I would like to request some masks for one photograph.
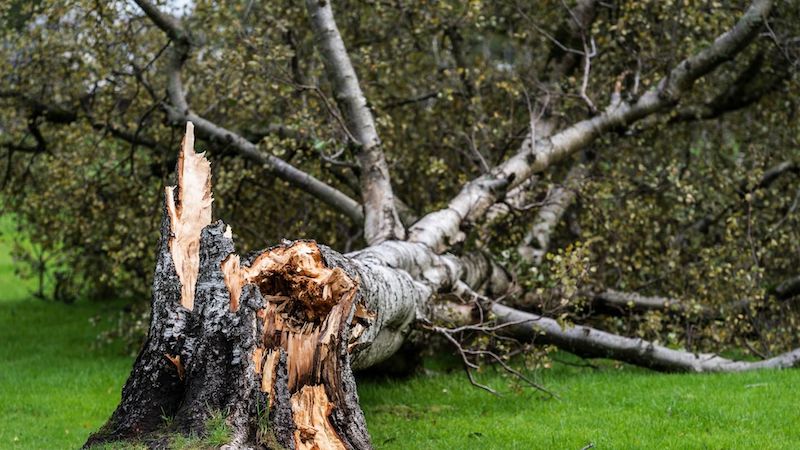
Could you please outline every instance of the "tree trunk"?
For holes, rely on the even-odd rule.
[[[349,357],[358,336],[369,326],[372,315],[366,310],[356,281],[359,273],[348,267],[345,259],[325,247],[302,241],[271,248],[241,265],[226,226],[220,221],[204,229],[199,244],[199,270],[193,310],[176,301],[180,287],[169,252],[162,252],[154,290],[151,332],[123,391],[122,401],[106,426],[87,441],[89,445],[104,441],[137,438],[158,447],[166,444],[162,431],[203,435],[206,423],[214,412],[223,412],[232,431],[230,446],[234,448],[273,443],[292,449],[370,448],[370,441],[359,405]]]

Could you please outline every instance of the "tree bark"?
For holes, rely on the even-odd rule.
[[[355,449],[372,448],[364,419],[359,405],[352,367],[370,367],[398,351],[419,312],[438,287],[463,274],[453,259],[436,263],[443,270],[432,269],[423,278],[421,270],[431,264],[418,246],[392,242],[353,255],[343,255],[312,241],[288,242],[244,258],[235,253],[231,230],[221,220],[211,224],[211,169],[204,156],[193,151],[193,127],[189,123],[178,163],[178,186],[167,188],[153,289],[151,322],[148,337],[122,393],[122,401],[105,426],[90,437],[85,446],[119,440],[141,440],[154,447],[165,447],[170,433],[204,435],[209,417],[222,412],[230,429],[230,449],[276,445],[292,449]],[[411,272],[426,281],[413,280]]]
[[[357,145],[355,152],[361,171],[360,180],[364,210],[364,235],[367,243],[371,245],[392,239],[404,239],[405,231],[396,207],[389,171],[373,117],[335,21],[330,1],[307,0],[306,3],[318,50],[322,57],[326,71],[333,87],[335,97],[343,116],[348,136]]]

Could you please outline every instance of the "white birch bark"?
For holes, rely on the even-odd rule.
[[[330,1],[307,0],[306,3],[311,22],[317,48],[322,58],[329,78],[333,86],[334,95],[344,118],[348,133],[357,145],[356,154],[361,170],[360,176],[362,195],[365,211],[364,234],[367,243],[371,245],[392,239],[404,239],[405,231],[396,208],[389,170],[373,118],[335,21]]]

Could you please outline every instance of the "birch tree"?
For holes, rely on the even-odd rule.
[[[197,106],[199,92],[208,95],[224,85],[196,89],[194,75],[225,59],[225,49],[212,43],[187,11],[179,16],[148,0],[135,0],[137,10],[123,10],[165,41],[146,64],[120,76],[135,78],[152,103],[135,128],[114,124],[114,114],[101,119],[91,96],[110,87],[98,81],[72,106],[42,99],[12,83],[2,93],[21,118],[28,114],[25,138],[6,144],[7,156],[48,154],[51,144],[42,132],[83,125],[131,147],[131,173],[139,146],[155,154],[175,154],[175,182],[160,193],[160,239],[155,258],[149,332],[122,392],[121,402],[106,425],[90,437],[86,446],[121,440],[143,440],[153,446],[165,445],[165,431],[203,434],[208,417],[222,410],[233,432],[229,448],[371,448],[370,440],[359,404],[353,371],[374,366],[395,355],[414,329],[443,336],[461,354],[469,374],[479,353],[520,375],[492,350],[468,350],[460,339],[463,331],[510,337],[522,343],[549,344],[588,358],[603,357],[665,371],[714,372],[796,367],[800,351],[788,349],[756,361],[734,361],[709,352],[676,349],[659,342],[600,329],[607,315],[655,312],[713,322],[731,315],[759,313],[758,299],[740,299],[724,305],[699,305],[666,295],[653,296],[584,284],[579,285],[531,286],[531,275],[559,255],[552,243],[578,201],[591,202],[592,172],[614,157],[608,145],[746,109],[794,78],[793,39],[776,33],[771,25],[795,11],[789,5],[757,0],[735,12],[724,30],[674,57],[663,71],[639,59],[635,67],[615,67],[602,88],[592,90],[606,56],[595,30],[619,11],[590,0],[554,7],[561,19],[554,34],[538,23],[524,5],[499,4],[496,17],[511,17],[530,28],[548,51],[536,93],[497,82],[525,106],[523,128],[500,152],[480,147],[500,138],[481,94],[482,72],[471,66],[459,19],[436,25],[442,31],[432,43],[412,41],[409,45],[432,45],[433,60],[447,68],[440,53],[445,42],[465,113],[457,119],[484,121],[461,136],[465,159],[475,164],[472,170],[440,176],[455,181],[450,198],[417,209],[398,186],[420,180],[392,167],[389,150],[402,152],[404,142],[381,139],[384,128],[396,139],[416,123],[389,123],[376,114],[364,82],[388,83],[367,74],[382,63],[369,56],[356,59],[337,19],[344,13],[350,27],[360,19],[344,12],[349,4],[307,0],[303,14],[316,56],[302,53],[293,29],[282,33],[290,53],[287,72],[264,70],[264,79],[289,86],[301,103],[317,103],[338,138],[320,140],[315,130],[289,128],[261,116],[258,129],[246,129],[215,111],[219,105]],[[271,206],[282,204],[276,181],[301,194],[303,208],[328,207],[340,228],[360,235],[332,243],[315,236],[290,236],[270,222],[254,220],[241,226],[287,237],[249,255],[234,243],[243,231],[225,221],[231,206],[216,207],[215,183],[228,184],[245,162],[259,170],[260,196],[273,197]],[[783,177],[797,173],[796,162],[785,161],[743,181],[740,192],[750,219],[756,195]],[[264,148],[266,135],[289,139],[318,155],[326,170],[312,172],[290,157]],[[689,241],[740,206],[741,198],[721,205],[669,241],[672,252],[692,245]],[[179,147],[148,136],[145,124],[153,114],[162,114],[166,128],[183,136]],[[564,308],[589,308],[586,324],[569,324],[545,303],[556,297]],[[412,97],[383,102],[383,109],[430,102],[457,91],[425,93],[422,85]],[[250,34],[261,25],[244,9],[240,32],[247,52],[258,52]],[[499,239],[519,238],[502,254],[494,241],[498,224],[515,223],[519,231]],[[235,155],[229,168],[215,178],[214,167],[195,140],[205,143],[208,154]],[[790,280],[770,290],[772,298],[789,299],[797,294]],[[318,80],[308,78],[301,56],[321,64]],[[772,66],[752,48],[765,45],[781,61]],[[225,6],[196,5],[208,15],[229,16]],[[755,267],[761,264],[749,221],[747,237]],[[414,9],[407,5],[400,10],[414,36]],[[780,228],[795,209],[790,205],[771,227]],[[258,105],[274,100],[255,95],[242,101]],[[148,170],[168,175],[155,157]],[[158,76],[164,92],[153,90],[150,78]],[[451,145],[453,140],[442,137],[429,145]],[[374,39],[394,41],[392,29]],[[419,114],[434,114],[438,109],[428,104]],[[245,62],[257,72],[260,61]]]

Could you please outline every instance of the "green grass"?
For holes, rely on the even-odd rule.
[[[536,375],[541,383],[559,395],[560,400],[549,399],[529,388],[519,388],[492,369],[478,375],[480,380],[504,392],[499,398],[470,386],[462,371],[429,360],[427,373],[408,380],[361,379],[358,389],[375,447],[390,449],[514,449],[579,449],[591,443],[600,449],[678,448],[741,449],[748,448],[800,448],[800,391],[800,370],[717,375],[664,375],[628,367],[620,369],[605,363],[600,370],[584,369],[559,364]],[[110,325],[121,304],[80,302],[69,306],[44,302],[30,297],[31,286],[16,279],[9,253],[9,239],[15,238],[9,218],[0,222],[0,289],[0,448],[41,449],[77,448],[112,413],[132,360],[113,347],[96,347],[96,335]],[[226,429],[220,425],[213,438],[223,440]]]
[[[542,373],[539,381],[559,396],[560,400],[549,399],[529,388],[512,388],[503,376],[492,370],[478,378],[505,391],[499,398],[470,386],[462,372],[439,373],[402,382],[394,381],[361,383],[359,391],[375,446],[390,449],[418,448],[545,449],[580,449],[591,443],[602,449],[648,448],[669,449],[701,448],[716,449],[776,448],[791,449],[800,448],[800,411],[797,407],[800,396],[795,387],[800,381],[800,372],[792,371],[710,375],[665,375],[632,368],[617,369],[605,363],[600,370],[578,369],[559,365]]]
[[[0,222],[0,322],[0,448],[42,449],[49,448],[76,448],[81,446],[90,432],[100,426],[112,411],[119,398],[121,385],[131,364],[129,357],[123,356],[114,348],[94,348],[97,336],[103,326],[108,326],[111,319],[119,309],[119,304],[93,304],[86,302],[69,305],[45,302],[31,297],[30,293],[34,285],[19,281],[14,274],[13,263],[9,254],[10,240],[16,237],[10,220],[4,217]],[[93,327],[90,318],[99,318],[100,324]]]

